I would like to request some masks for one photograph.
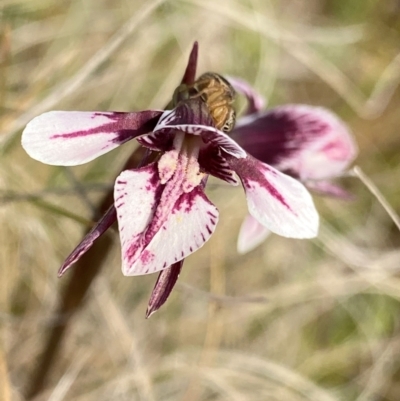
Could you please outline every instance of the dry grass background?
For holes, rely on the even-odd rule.
[[[400,3],[396,0],[274,0],[148,0],[68,0],[0,0],[0,186],[1,192],[0,219],[0,400],[23,400],[22,392],[42,348],[51,313],[67,278],[57,279],[57,268],[80,239],[91,210],[136,145],[131,143],[87,165],[69,169],[42,165],[26,156],[19,143],[21,130],[28,120],[48,109],[83,110],[137,110],[165,105],[180,78],[194,39],[200,43],[200,72],[213,71],[242,77],[255,84],[273,105],[297,101],[331,108],[347,121],[354,132],[361,150],[357,163],[377,185],[395,211],[400,209],[399,165],[400,92],[397,87],[400,76]],[[75,317],[45,392],[37,400],[60,401],[152,400],[313,401],[398,401],[400,397],[400,277],[400,236],[396,224],[369,190],[354,176],[342,180],[357,198],[352,202],[315,198],[323,220],[319,238],[308,242],[274,237],[248,255],[238,256],[235,243],[240,223],[246,211],[242,190],[214,183],[208,193],[220,209],[221,221],[213,238],[199,251],[186,260],[180,282],[167,304],[149,320],[144,319],[146,304],[156,276],[128,278],[121,275],[118,238],[100,277],[94,283],[84,309]]]

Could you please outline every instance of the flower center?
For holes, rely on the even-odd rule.
[[[200,172],[200,167],[198,161],[199,150],[202,142],[200,138],[193,135],[187,135],[180,131],[176,132],[173,144],[173,149],[164,153],[158,162],[158,168],[160,180],[162,184],[173,185],[181,192],[188,193],[194,188],[199,185],[204,175],[205,174]]]

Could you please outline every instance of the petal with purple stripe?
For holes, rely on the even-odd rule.
[[[159,202],[163,187],[159,180],[157,167],[154,163],[136,170],[125,170],[117,177],[114,189],[114,203],[116,208],[121,242],[122,262],[122,270],[125,275],[132,275],[131,270],[131,263],[138,258],[146,245],[145,238],[145,233],[151,222]],[[144,272],[136,274],[146,274]]]
[[[319,217],[312,200],[311,196],[303,184],[293,178],[278,171],[272,167],[258,161],[250,156],[245,159],[238,159],[230,157],[227,160],[231,167],[239,176],[245,189],[248,206],[250,214],[263,225],[274,233],[287,237],[300,238],[312,238],[317,235],[319,222]]]
[[[246,152],[233,140],[227,135],[221,131],[215,128],[205,103],[200,99],[196,98],[180,102],[175,109],[164,112],[160,118],[157,125],[154,129],[154,133],[149,135],[152,141],[157,141],[156,134],[161,132],[168,134],[174,131],[179,130],[186,133],[200,136],[204,142],[210,145],[219,147],[229,154],[235,157],[240,158],[246,157]]]
[[[90,161],[103,154],[108,152],[129,140],[152,131],[162,111],[150,110],[136,113],[106,112],[53,111],[45,113],[33,119],[26,127],[22,135],[22,146],[32,158],[47,164],[69,166],[82,164]]]
[[[323,108],[304,105],[287,105],[274,108],[266,112],[247,116],[240,119],[231,135],[248,153],[262,161],[303,180],[312,179],[322,179],[340,175],[354,159],[357,153],[357,146],[347,126],[334,114]]]
[[[206,173],[223,180],[227,182],[232,185],[238,186],[239,182],[234,171],[230,167],[218,148],[209,146],[200,150],[199,156],[198,160],[201,167]]]
[[[271,231],[262,225],[251,215],[247,215],[241,226],[238,238],[237,249],[240,254],[244,254],[254,249],[267,239],[266,238],[270,235]]]
[[[196,187],[188,194],[173,188],[170,195],[171,188],[160,183],[156,166],[154,164],[135,171],[129,170],[122,173],[117,179],[115,186],[115,203],[121,239],[123,267],[123,273],[127,276],[149,274],[162,270],[183,259],[200,248],[210,237],[214,231],[218,220],[218,209],[208,200],[200,186]],[[175,195],[171,194],[175,191]]]

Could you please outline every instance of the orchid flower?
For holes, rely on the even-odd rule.
[[[34,118],[26,127],[22,136],[22,146],[32,158],[51,165],[73,166],[88,162],[133,139],[157,154],[156,160],[139,168],[122,171],[115,181],[114,194],[114,205],[75,249],[60,268],[59,275],[63,274],[93,243],[117,218],[121,243],[122,273],[127,276],[141,275],[161,272],[152,294],[147,312],[147,317],[164,303],[177,279],[185,258],[203,246],[213,234],[219,218],[218,209],[207,197],[204,191],[208,176],[212,175],[233,185],[238,185],[238,176],[244,188],[250,214],[261,224],[273,232],[286,237],[301,238],[311,238],[317,235],[319,218],[310,194],[299,181],[258,160],[249,154],[226,133],[218,129],[206,102],[199,95],[179,100],[170,110],[149,110],[138,112],[105,112],[51,111]],[[195,43],[182,82],[187,85],[193,84],[195,80],[197,58],[197,43]]]
[[[348,198],[352,197],[342,188],[330,181],[334,178],[341,177],[357,155],[357,147],[352,135],[345,123],[327,109],[305,105],[283,105],[264,111],[264,99],[246,82],[234,77],[228,79],[235,89],[247,97],[248,107],[244,116],[237,123],[231,135],[248,153],[260,160],[291,176],[300,180],[311,190],[319,194],[333,196],[339,198]],[[238,249],[239,253],[245,253],[253,249],[264,241],[271,232],[266,225],[262,225],[251,215],[247,215],[241,227],[238,240]]]

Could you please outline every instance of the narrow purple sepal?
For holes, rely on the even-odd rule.
[[[199,42],[195,41],[192,48],[191,52],[189,56],[188,62],[184,75],[182,79],[181,84],[191,85],[195,80],[197,67],[198,51],[198,43]]]
[[[146,312],[146,318],[148,318],[158,310],[167,300],[178,279],[180,273],[183,265],[184,260],[182,260],[176,263],[175,263],[168,268],[163,270],[160,272],[150,298]]]
[[[60,277],[68,270],[70,266],[79,260],[81,256],[89,250],[93,244],[95,240],[105,233],[105,231],[117,220],[116,211],[113,204],[96,224],[89,233],[87,233],[83,239],[67,258],[59,270],[58,275]]]

